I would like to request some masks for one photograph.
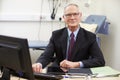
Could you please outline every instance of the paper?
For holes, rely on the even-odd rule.
[[[116,76],[120,75],[120,72],[116,70],[115,70],[108,66],[103,66],[105,67],[101,67],[91,68],[91,70],[93,74],[97,74],[96,78],[97,77],[107,77],[110,76],[108,77],[112,76]]]

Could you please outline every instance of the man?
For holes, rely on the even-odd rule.
[[[55,54],[55,59],[52,65],[53,66],[57,66],[61,67],[64,72],[68,71],[67,70],[67,69],[72,68],[88,67],[93,67],[104,66],[105,64],[104,58],[102,53],[97,43],[96,39],[96,35],[92,33],[87,31],[80,27],[79,23],[81,22],[81,18],[82,14],[79,9],[78,5],[74,4],[68,4],[64,9],[64,13],[63,18],[66,24],[66,27],[62,29],[54,31],[52,34],[52,36],[48,45],[44,52],[38,59],[36,63],[32,65],[34,73],[35,72],[41,72],[42,70],[42,68],[46,67],[52,60],[52,59]],[[71,36],[70,38],[71,32],[73,36],[74,34],[73,40],[73,44],[70,53],[70,57],[69,54],[69,46],[71,45],[70,41],[72,38]]]

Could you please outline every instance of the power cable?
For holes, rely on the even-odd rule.
[[[59,6],[62,4],[58,2],[60,1],[58,0],[56,0],[56,2],[55,4],[55,0],[53,0],[53,10],[51,15],[51,19],[54,20]]]
[[[43,2],[45,0],[41,0],[41,5],[40,14],[40,26],[38,30],[39,30],[38,33],[38,40],[40,40],[40,33],[42,21],[42,17],[41,19],[42,15],[41,14],[42,14]]]

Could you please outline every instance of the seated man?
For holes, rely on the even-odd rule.
[[[57,67],[57,66],[62,68],[61,69],[65,72],[68,70],[66,69],[75,68],[79,68],[83,67],[88,68],[102,66],[106,65],[105,64],[104,58],[102,53],[98,45],[96,40],[96,36],[95,34],[85,30],[86,29],[81,28],[79,24],[81,22],[81,18],[82,14],[79,9],[78,5],[74,4],[68,4],[64,9],[64,13],[63,18],[67,26],[59,30],[54,31],[51,36],[50,41],[47,47],[43,53],[38,59],[36,63],[32,65],[33,71],[36,72],[41,72],[43,68],[44,68],[51,62],[54,55],[56,56],[54,61],[52,65],[52,66]]]

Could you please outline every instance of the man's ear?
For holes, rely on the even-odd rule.
[[[64,14],[62,17],[62,20],[66,19],[65,18]]]
[[[82,14],[83,13],[79,12],[81,18],[82,15]]]
[[[63,14],[62,18],[64,19],[65,17]]]

